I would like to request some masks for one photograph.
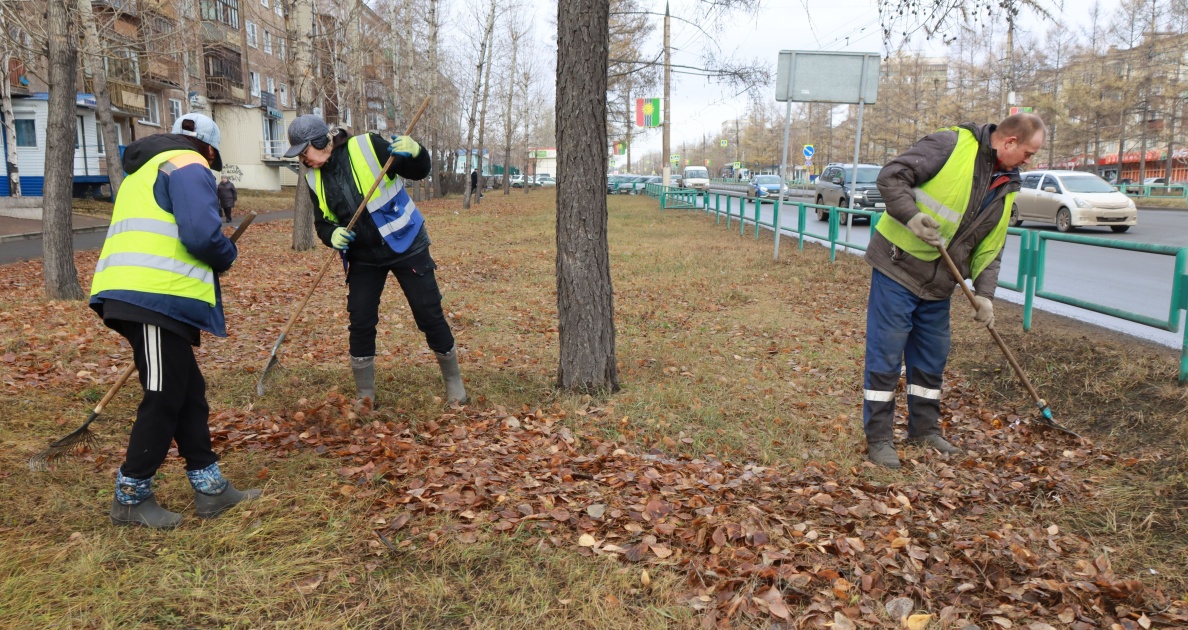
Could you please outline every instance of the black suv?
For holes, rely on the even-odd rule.
[[[848,197],[854,172],[853,164],[832,163],[827,165],[815,182],[815,204],[839,207],[849,207]],[[882,167],[872,164],[859,164],[857,181],[855,186],[854,207],[866,210],[883,210],[885,205],[875,182]],[[819,221],[828,221],[829,211],[818,208],[816,214]],[[844,222],[846,218],[845,213],[839,213],[839,221]]]

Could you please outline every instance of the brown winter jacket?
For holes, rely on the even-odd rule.
[[[991,124],[979,126],[964,122],[960,126],[972,132],[981,142],[971,184],[972,190],[962,221],[946,248],[965,279],[970,276],[970,258],[977,244],[994,230],[1002,216],[1006,194],[1019,191],[1021,181],[1017,169],[1006,174],[1010,181],[995,188],[989,204],[979,212],[993,181],[997,162],[996,151],[991,147],[990,138],[997,125]],[[951,130],[942,130],[926,136],[883,168],[876,182],[886,204],[886,212],[905,225],[919,212],[912,189],[937,176],[956,147],[958,134]],[[902,251],[876,230],[870,242],[864,258],[870,265],[922,299],[937,300],[949,298],[957,286],[941,258],[931,261],[924,261]],[[974,280],[975,294],[993,299],[1000,268],[1001,252]]]

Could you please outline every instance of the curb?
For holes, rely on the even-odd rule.
[[[29,233],[0,235],[0,243],[15,241],[30,240],[44,237],[42,232],[31,232]],[[75,234],[83,234],[104,231],[108,230],[108,226],[93,226],[87,227],[75,228],[71,231]]]

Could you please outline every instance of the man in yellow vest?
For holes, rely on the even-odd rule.
[[[133,425],[124,462],[119,470],[110,516],[114,524],[167,528],[177,527],[182,515],[162,509],[152,493],[152,479],[175,441],[195,493],[196,514],[211,519],[241,501],[257,498],[261,490],[238,491],[223,477],[211,445],[205,383],[191,348],[200,344],[200,330],[226,338],[218,274],[228,270],[237,257],[237,248],[222,232],[219,201],[211,168],[222,170],[219,148],[220,131],[212,119],[201,114],[188,114],[175,121],[172,134],[158,134],[135,141],[126,148],[121,164],[127,174],[116,198],[111,223],[93,278],[90,305],[106,324],[129,341],[144,394]]]
[[[1011,115],[998,125],[961,125],[927,135],[883,168],[876,182],[887,206],[864,257],[873,268],[867,319],[863,416],[869,460],[878,465],[895,469],[901,466],[893,442],[895,391],[901,371],[901,358],[907,371],[908,441],[952,456],[963,452],[940,435],[939,420],[943,373],[950,347],[950,298],[957,286],[940,257],[937,247],[944,244],[963,277],[972,280],[977,305],[974,320],[993,328],[993,298],[1013,200],[1020,187],[1019,169],[1039,151],[1047,135],[1043,121],[1033,113]]]
[[[403,179],[421,180],[431,173],[431,157],[409,136],[394,136],[391,142],[372,132],[352,137],[343,129],[332,131],[319,116],[308,114],[296,118],[288,128],[290,147],[285,157],[298,157],[308,169],[306,181],[314,207],[316,232],[324,244],[341,252],[347,267],[350,362],[360,404],[375,404],[374,368],[380,299],[390,273],[396,278],[406,298],[415,321],[437,359],[445,385],[446,402],[464,404],[468,401],[459,368],[455,341],[441,305],[442,297],[433,272],[437,268],[429,252],[430,243],[423,217],[403,186]],[[369,189],[382,173],[383,179],[351,232],[345,229]],[[394,155],[391,166],[385,171],[382,166]]]

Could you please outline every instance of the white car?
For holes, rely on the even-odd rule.
[[[1115,233],[1125,232],[1132,226],[1137,224],[1137,209],[1132,199],[1115,189],[1105,180],[1089,172],[1061,170],[1028,171],[1022,175],[1023,182],[1011,212],[1010,225],[1015,228],[1025,221],[1054,224],[1060,232],[1067,232],[1079,227],[1095,226],[1108,227]]]
[[[704,191],[708,190],[709,184],[709,173],[707,167],[695,166],[689,166],[684,168],[680,180],[680,185],[685,188],[689,188]]]

